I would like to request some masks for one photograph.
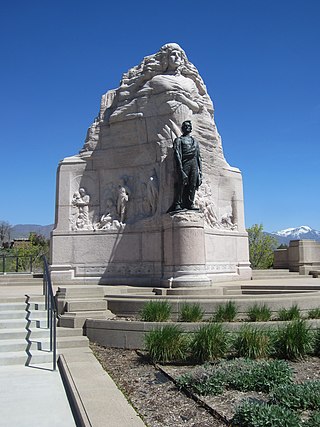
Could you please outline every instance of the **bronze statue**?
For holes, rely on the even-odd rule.
[[[173,205],[169,211],[180,211],[185,209],[190,210],[198,210],[194,204],[195,192],[198,189],[202,182],[202,167],[199,144],[190,134],[192,130],[192,125],[190,120],[182,122],[182,136],[175,139],[173,146],[176,166],[177,184],[175,200]]]

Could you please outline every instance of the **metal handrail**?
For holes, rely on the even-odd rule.
[[[56,331],[57,309],[53,291],[50,273],[47,260],[45,256],[42,256],[43,262],[43,294],[45,297],[45,308],[47,311],[47,326],[50,330],[50,349],[53,353],[53,370],[56,371],[56,352],[57,354]]]

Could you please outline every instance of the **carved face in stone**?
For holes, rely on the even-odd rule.
[[[182,65],[184,61],[183,62],[182,54],[178,49],[174,49],[169,53],[168,62],[168,69],[172,70],[176,70],[178,68]]]

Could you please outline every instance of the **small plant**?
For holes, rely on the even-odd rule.
[[[280,321],[290,321],[298,319],[302,318],[301,317],[301,315],[299,307],[296,304],[294,305],[288,309],[283,308],[278,311],[278,317]]]
[[[259,304],[255,304],[251,307],[250,307],[247,314],[250,321],[255,322],[265,322],[270,320],[271,316],[271,309],[265,304],[261,305]]]
[[[293,410],[311,410],[320,409],[320,381],[306,381],[305,383],[297,384],[288,384],[277,387],[273,390],[272,394],[272,398],[274,402],[278,404],[286,407]]]
[[[298,415],[287,409],[278,405],[270,405],[263,403],[253,403],[247,401],[237,408],[236,412],[232,420],[232,426],[237,427],[264,427],[268,426],[277,427],[300,427],[301,425]]]
[[[199,322],[203,319],[204,313],[204,312],[201,307],[200,304],[194,303],[195,304],[190,304],[184,303],[181,308],[179,320],[182,322]]]
[[[314,336],[314,352],[315,356],[320,356],[320,330],[318,329]]]
[[[171,305],[167,301],[151,300],[145,303],[140,313],[141,320],[148,322],[163,322],[167,321],[170,317],[171,313]]]
[[[314,412],[310,417],[303,425],[303,427],[319,427],[320,425],[320,412],[318,411],[316,412]]]
[[[229,301],[225,304],[219,305],[217,311],[213,316],[213,321],[218,322],[232,322],[236,318],[238,310],[236,305],[234,301]]]
[[[208,396],[208,395],[213,396],[218,395],[223,393],[225,384],[224,378],[222,373],[217,373],[214,375],[206,375],[204,372],[203,375],[197,375],[196,379],[193,375],[187,374],[183,375],[177,379],[177,384],[179,388],[186,388],[199,395]]]
[[[314,308],[316,309],[312,309],[308,311],[308,318],[311,319],[320,319],[320,308]]]
[[[175,361],[185,360],[187,356],[188,342],[188,338],[177,325],[166,325],[161,328],[156,329],[145,334],[145,347],[151,359],[156,362],[161,362],[165,363]]]
[[[266,331],[246,325],[242,327],[234,343],[234,347],[238,357],[243,357],[253,359],[264,358],[268,357],[271,351],[271,339],[270,334]]]
[[[195,332],[192,340],[190,344],[191,355],[192,359],[198,363],[203,363],[207,361],[211,361],[221,357],[224,357],[228,349],[228,345],[227,334],[222,327],[222,325],[217,323],[218,324],[209,324],[201,327]]]
[[[279,329],[275,333],[275,340],[274,344],[275,352],[278,357],[290,360],[298,360],[303,358],[312,350],[313,336],[312,332],[307,325],[305,320],[301,319],[296,319],[288,324],[286,327]]]

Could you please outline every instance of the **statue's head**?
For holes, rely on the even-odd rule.
[[[184,135],[185,134],[190,133],[192,130],[192,124],[190,120],[187,120],[182,123],[181,129]]]
[[[160,51],[162,63],[164,70],[171,70],[175,71],[184,65],[188,63],[187,57],[184,51],[178,44],[174,43],[168,43],[161,47]]]

